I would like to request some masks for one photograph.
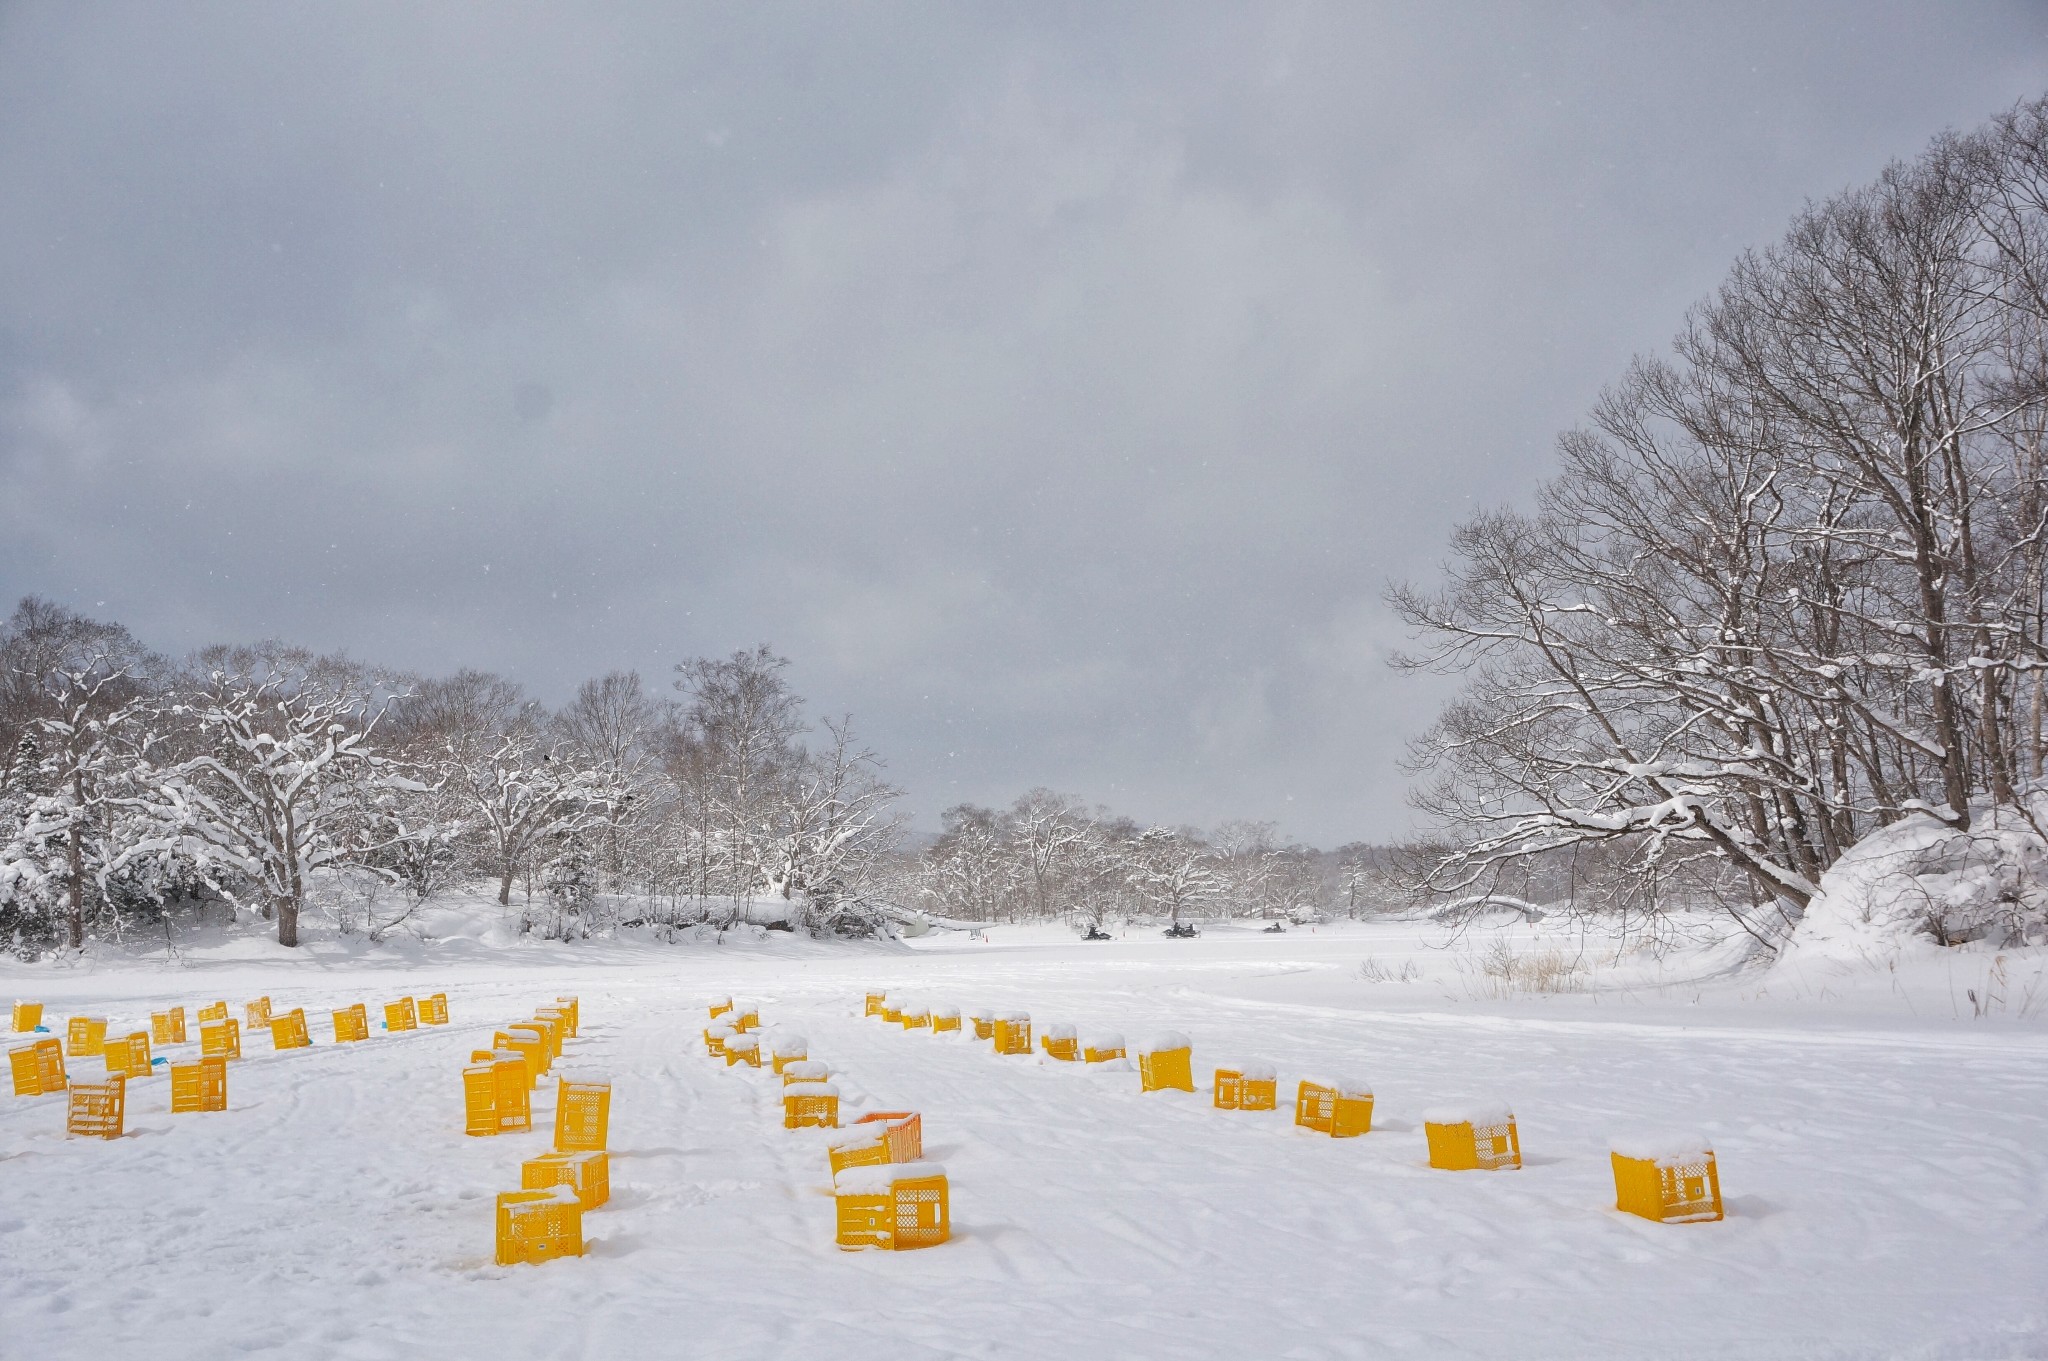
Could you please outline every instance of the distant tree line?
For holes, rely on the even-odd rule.
[[[1776,244],[1743,255],[1717,293],[1691,310],[1669,356],[1639,360],[1604,392],[1585,426],[1560,439],[1560,467],[1527,510],[1486,511],[1455,530],[1448,580],[1436,588],[1397,587],[1390,598],[1421,642],[1403,664],[1462,673],[1467,685],[1413,750],[1429,832],[1407,851],[1412,885],[1475,905],[1526,879],[1575,884],[1619,909],[1712,898],[1768,943],[1795,925],[1824,872],[1860,837],[1916,812],[1965,833],[1989,819],[2031,820],[2023,795],[2043,775],[2048,704],[2048,101],[2037,101],[1887,169],[1873,183],[1810,205]],[[1933,923],[1936,933],[2025,932],[2020,922]]]
[[[407,923],[436,892],[483,885],[533,933],[568,938],[621,925],[726,926],[751,918],[823,933],[868,934],[913,908],[980,921],[1101,920],[1110,914],[1286,915],[1360,901],[1361,875],[1312,850],[1276,843],[1270,824],[1229,824],[1215,836],[1139,825],[1037,790],[1006,811],[954,808],[935,842],[907,849],[895,789],[846,716],[811,724],[782,659],[766,646],[679,663],[665,692],[624,671],[587,681],[568,704],[551,711],[506,677],[475,671],[421,678],[276,643],[212,647],[175,661],[147,649],[126,630],[31,596],[0,625],[0,943],[23,955],[167,927],[176,911],[209,905],[274,921],[278,941],[296,946],[307,910],[326,910],[342,929],[380,936]]]

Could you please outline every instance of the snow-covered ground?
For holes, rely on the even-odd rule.
[[[1472,932],[1448,946],[1436,927],[1386,922],[1269,934],[1229,927],[1183,943],[1144,933],[1088,945],[1057,929],[998,928],[986,944],[945,932],[905,945],[831,946],[748,929],[715,943],[511,941],[492,929],[374,947],[322,938],[293,956],[240,931],[182,940],[177,960],[139,955],[70,966],[0,964],[0,993],[135,1025],[153,1008],[268,995],[314,1019],[315,1049],[274,1054],[258,1036],[231,1075],[231,1112],[170,1117],[164,1078],[136,1085],[124,1140],[65,1140],[61,1098],[0,1098],[0,1357],[889,1357],[2048,1357],[2048,1044],[2041,953],[1950,952],[1907,969],[1726,975],[1727,946],[1625,955],[1563,929]],[[557,992],[581,996],[584,1030],[568,1061],[614,1077],[612,1204],[586,1217],[589,1256],[532,1268],[492,1265],[492,1203],[548,1135],[463,1136],[458,1072],[471,1049]],[[915,1254],[843,1253],[834,1248],[823,1135],[780,1128],[776,1078],[708,1060],[699,1039],[706,996],[732,991],[760,999],[765,1023],[808,1036],[850,1108],[922,1111],[928,1156],[950,1168],[955,1241]],[[1136,1073],[993,1056],[986,1044],[892,1028],[857,1014],[869,986],[1099,1030],[1188,1032],[1201,1076],[1228,1057],[1268,1059],[1284,1084],[1322,1070],[1369,1077],[1379,1099],[1370,1136],[1336,1142],[1291,1127],[1288,1114],[1218,1113],[1203,1094],[1138,1094]],[[1717,1148],[1729,1217],[1719,1224],[1661,1226],[1615,1213],[1606,1140],[1644,1127],[1703,1131]],[[1452,1099],[1505,1100],[1517,1113],[1527,1165],[1521,1172],[1447,1174],[1427,1168],[1420,1112]],[[452,1026],[336,1048],[325,1015],[335,1007],[439,990],[449,993]]]

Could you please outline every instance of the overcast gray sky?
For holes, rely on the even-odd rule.
[[[662,686],[676,660],[770,641],[817,712],[851,710],[928,827],[943,806],[1050,786],[1159,822],[1265,818],[1319,844],[1392,837],[1407,824],[1399,753],[1440,692],[1383,664],[1401,638],[1379,600],[1388,577],[1430,575],[1450,525],[1478,505],[1521,499],[1549,465],[1551,443],[1634,353],[1661,346],[1742,248],[1771,240],[1803,201],[1870,178],[1886,161],[2048,88],[2048,13],[2026,4],[1409,5],[73,5],[0,6],[0,592],[50,595],[172,650],[269,635],[419,670],[499,669],[556,703],[588,675],[633,666]]]

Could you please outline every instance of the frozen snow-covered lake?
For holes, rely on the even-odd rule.
[[[312,950],[292,959],[243,943],[188,951],[181,965],[0,966],[0,991],[45,1000],[55,1027],[74,1012],[145,1024],[149,1009],[268,995],[314,1020],[315,1049],[273,1054],[260,1036],[232,1072],[230,1113],[171,1118],[164,1078],[135,1085],[125,1139],[65,1140],[60,1097],[0,1099],[0,1357],[887,1357],[2028,1357],[2048,1355],[2048,1038],[2036,1014],[1958,1020],[1942,989],[1837,1002],[1829,985],[1686,984],[1672,976],[1575,996],[1490,995],[1411,924],[1081,944],[1059,930],[1000,929],[991,944],[928,936],[912,949],[829,948],[784,938],[718,947]],[[587,1258],[508,1270],[491,1264],[492,1203],[548,1135],[463,1136],[458,1072],[471,1049],[558,992],[580,995],[585,1030],[564,1061],[613,1076],[612,1204],[586,1217]],[[704,1056],[703,999],[730,990],[759,999],[767,1027],[802,1033],[834,1071],[848,1108],[922,1111],[928,1155],[950,1168],[956,1238],[924,1253],[838,1252],[821,1134],[780,1128],[777,1079]],[[1227,1057],[1270,1060],[1283,1083],[1324,1070],[1360,1074],[1378,1092],[1373,1133],[1336,1142],[1292,1128],[1288,1115],[1214,1112],[1204,1094],[1138,1094],[1136,1073],[995,1056],[984,1043],[891,1028],[858,1015],[868,986],[1126,1034],[1171,1028],[1193,1036],[1200,1079]],[[1716,1145],[1729,1215],[1721,1224],[1661,1227],[1613,1212],[1606,1139],[1642,1127],[1702,1130]],[[1427,1168],[1420,1112],[1468,1096],[1512,1103],[1528,1165],[1520,1172],[1449,1174]],[[451,997],[448,1029],[332,1046],[329,1009],[441,989]],[[535,1130],[553,1107],[543,1083]]]

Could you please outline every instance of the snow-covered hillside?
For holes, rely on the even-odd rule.
[[[1626,953],[1553,927],[1445,938],[1435,926],[1393,923],[1265,932],[1228,926],[1183,943],[1140,932],[1092,944],[1050,927],[849,946],[742,928],[720,942],[546,942],[504,937],[452,906],[431,943],[319,939],[292,953],[237,931],[185,942],[178,956],[0,968],[0,990],[128,1023],[170,1003],[270,996],[316,1020],[314,1049],[274,1054],[258,1041],[233,1071],[229,1113],[169,1116],[162,1078],[138,1083],[126,1139],[65,1140],[59,1098],[6,1098],[0,1118],[0,1353],[37,1357],[754,1356],[1128,1356],[1997,1357],[2048,1353],[2048,1032],[2014,1006],[1983,1021],[1925,995],[1801,986],[1791,973],[1727,973],[1720,945]],[[588,1216],[589,1256],[534,1268],[491,1265],[492,1201],[548,1136],[464,1137],[458,1070],[490,1031],[560,992],[580,995],[585,1027],[572,1061],[614,1079],[612,1204]],[[951,1169],[955,1241],[917,1254],[845,1254],[835,1249],[822,1138],[781,1129],[771,1075],[714,1064],[699,1042],[704,998],[733,990],[759,998],[769,1028],[806,1034],[850,1108],[921,1110],[928,1153]],[[995,1057],[984,1044],[897,1030],[857,1015],[870,985],[1129,1034],[1172,1028],[1193,1036],[1199,1077],[1230,1057],[1270,1061],[1284,1084],[1321,1069],[1358,1073],[1379,1094],[1372,1134],[1334,1143],[1274,1115],[1215,1112],[1202,1095],[1138,1094],[1135,1073]],[[1704,1132],[1718,1151],[1729,1217],[1718,1225],[1658,1226],[1614,1212],[1607,1140],[1647,1126]],[[1452,1099],[1509,1102],[1528,1163],[1520,1172],[1446,1174],[1427,1168],[1420,1113]],[[328,1009],[434,989],[449,993],[452,1026],[345,1047],[329,1044]]]

